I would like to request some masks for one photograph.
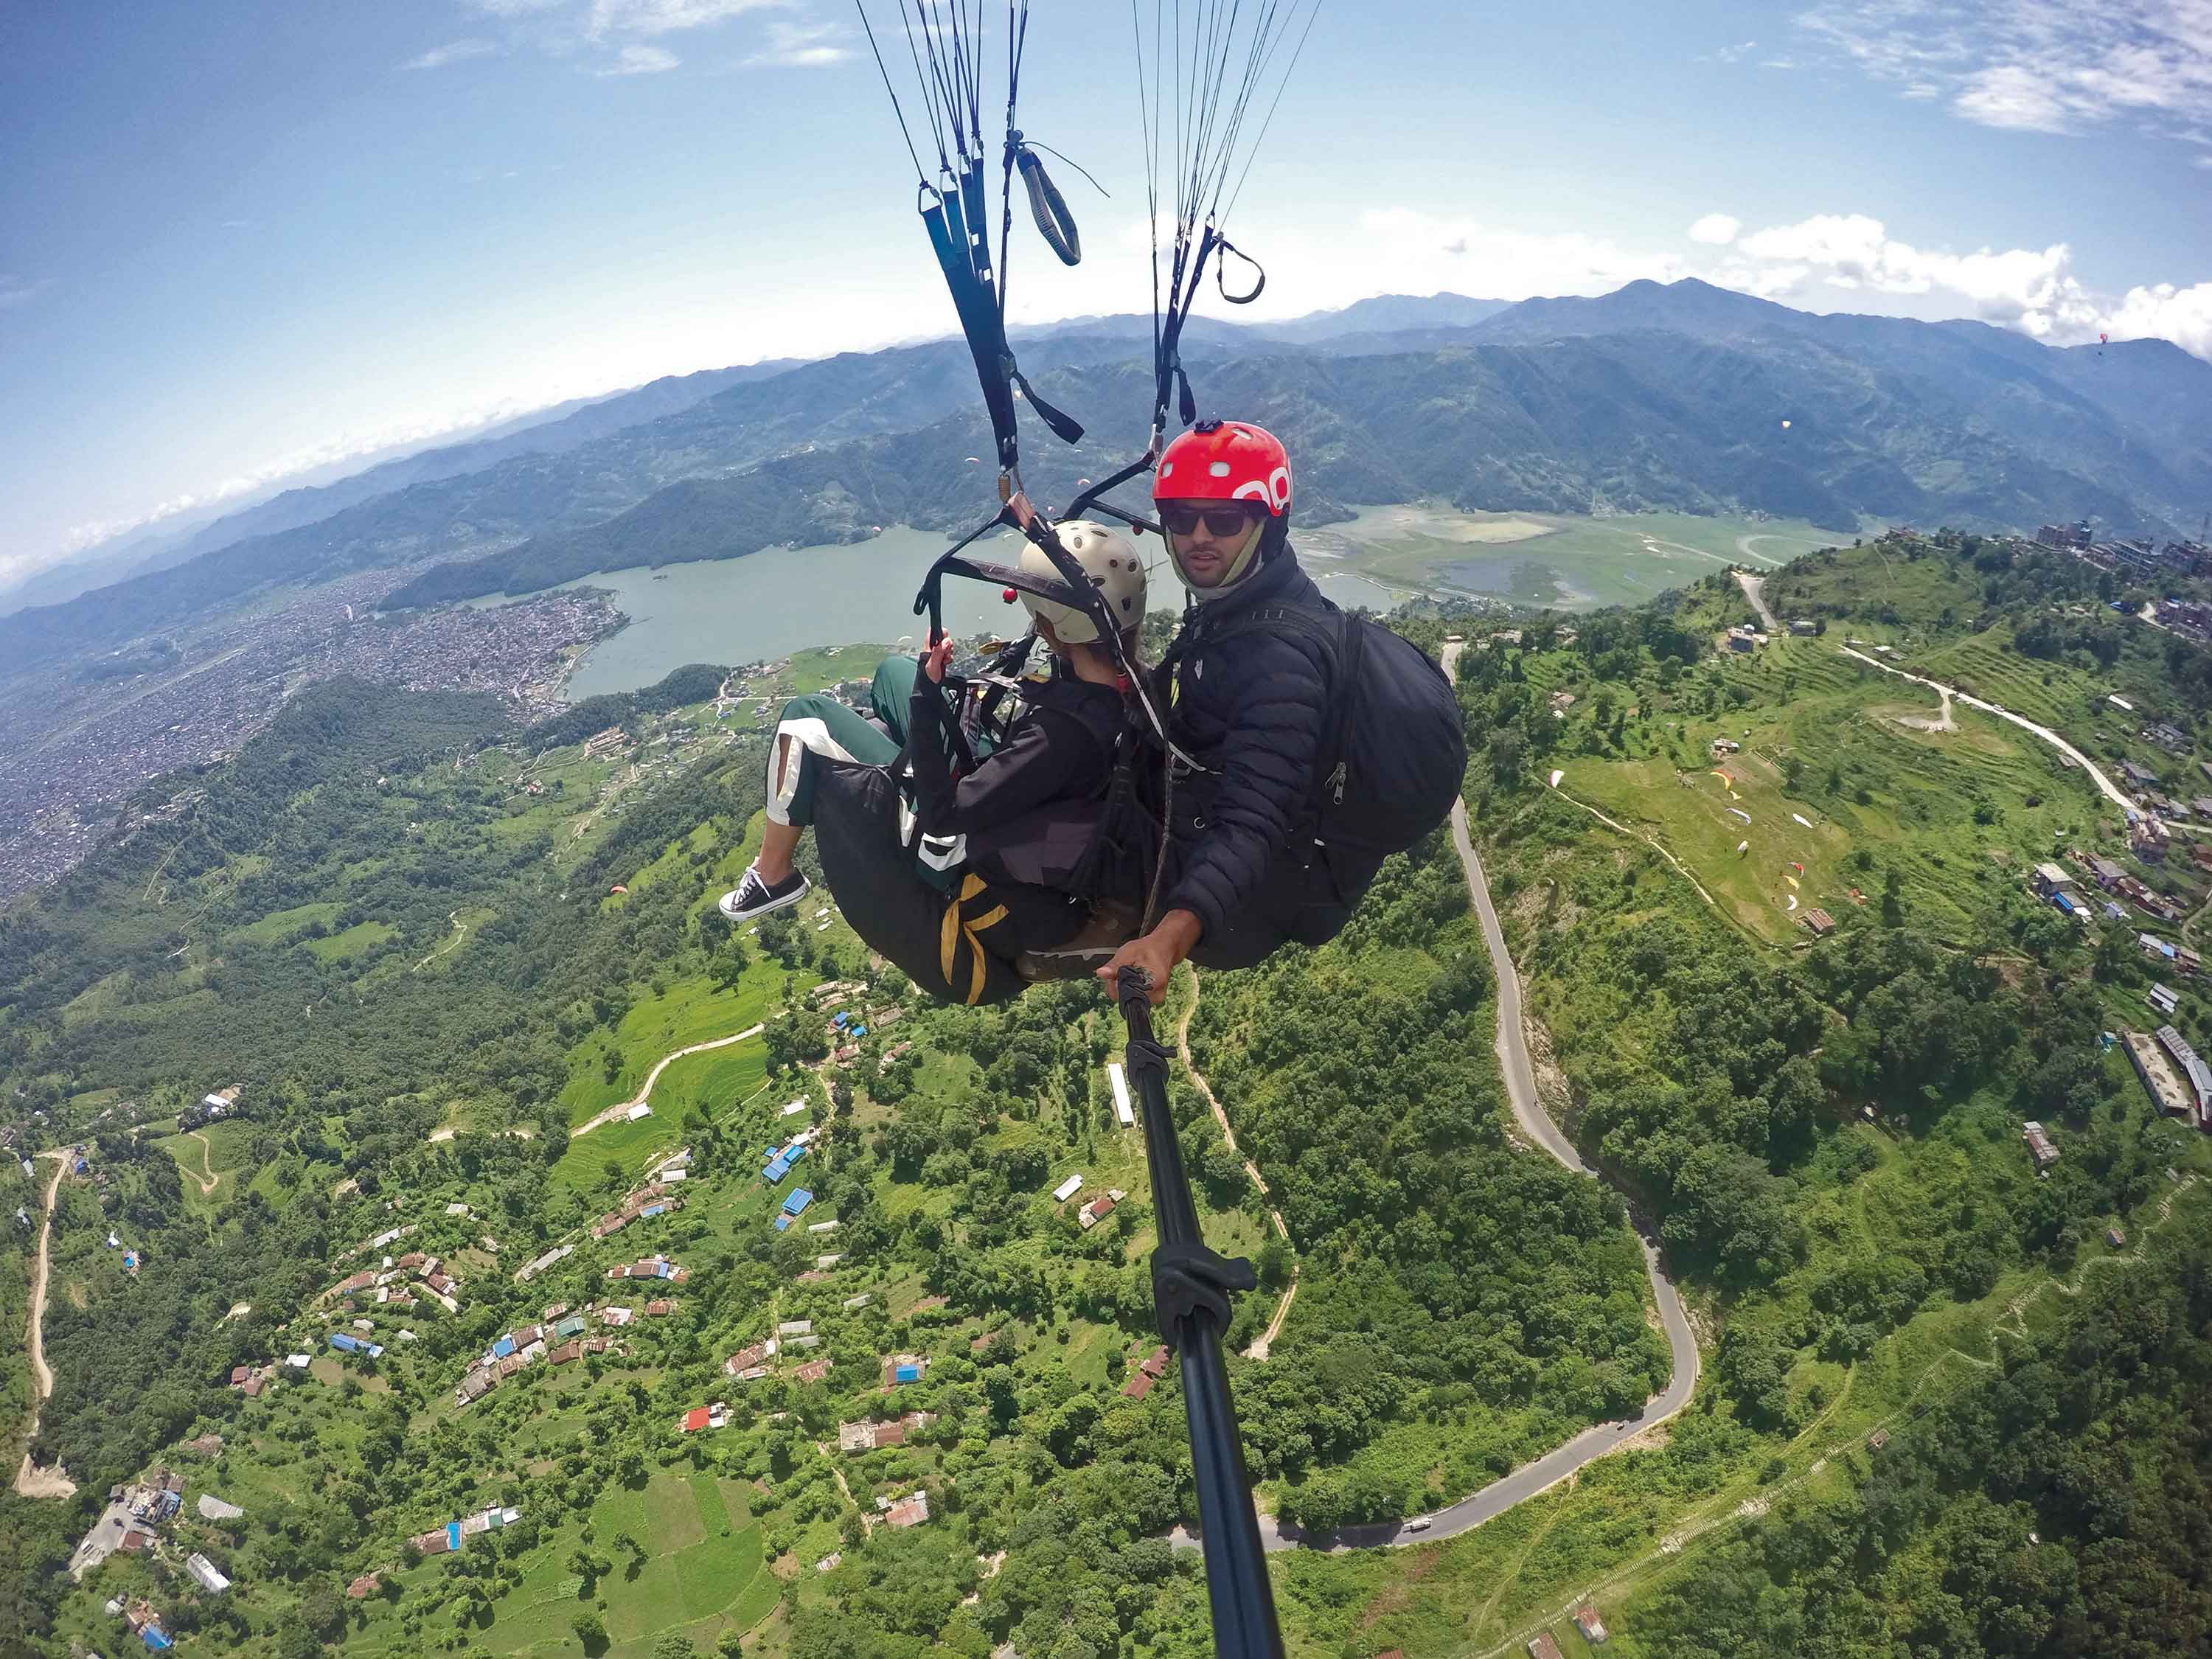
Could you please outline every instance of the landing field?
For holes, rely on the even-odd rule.
[[[1361,507],[1352,520],[1299,533],[1297,545],[1316,557],[1315,568],[1358,574],[1400,594],[1497,598],[1517,604],[1576,610],[1641,602],[1666,589],[1681,586],[1729,563],[1770,568],[1818,547],[1850,544],[1853,533],[1797,521],[1650,514],[1605,517],[1529,513],[1469,513],[1434,503]]]

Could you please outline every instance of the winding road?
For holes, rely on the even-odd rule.
[[[1672,1373],[1668,1385],[1633,1419],[1592,1426],[1548,1453],[1451,1505],[1406,1521],[1348,1527],[1325,1536],[1314,1536],[1267,1515],[1259,1517],[1263,1546],[1269,1553],[1308,1547],[1332,1552],[1423,1544],[1462,1534],[1541,1493],[1680,1412],[1690,1402],[1701,1371],[1694,1334],[1674,1288],[1665,1274],[1656,1242],[1641,1222],[1637,1223],[1647,1271],[1671,1354]],[[1451,813],[1452,837],[1477,911],[1498,984],[1498,1028],[1496,1046],[1513,1115],[1523,1134],[1565,1168],[1594,1179],[1602,1178],[1541,1109],[1526,1042],[1519,981],[1469,833],[1463,800]],[[1454,674],[1461,646],[1447,643],[1443,663],[1448,678]],[[1180,1527],[1170,1537],[1177,1546],[1192,1547],[1195,1541]]]
[[[1765,604],[1762,594],[1765,578],[1739,570],[1735,576],[1747,600],[1770,635],[1783,631],[1781,624]],[[1743,543],[1756,538],[1744,538],[1738,546],[1750,556],[1758,557],[1743,546]]]

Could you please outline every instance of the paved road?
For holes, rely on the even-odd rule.
[[[1866,665],[1940,691],[1958,702],[2001,718],[2043,738],[2081,766],[2103,793],[2132,818],[2141,812],[2135,801],[2117,787],[2093,760],[2056,732],[2002,707],[1938,682],[1890,665],[1867,653],[1847,646],[1841,648],[1844,654]]]
[[[1540,1458],[1432,1515],[1407,1521],[1347,1528],[1326,1537],[1312,1536],[1265,1515],[1259,1518],[1264,1547],[1271,1553],[1302,1547],[1335,1551],[1426,1543],[1466,1533],[1546,1490],[1685,1408],[1694,1392],[1701,1367],[1695,1339],[1679,1297],[1663,1272],[1656,1241],[1645,1234],[1641,1238],[1649,1276],[1673,1359],[1671,1382],[1634,1419],[1593,1426]],[[1538,1099],[1522,1024],[1521,988],[1468,829],[1464,803],[1455,803],[1451,818],[1453,837],[1478,913],[1498,986],[1498,1032],[1496,1045],[1513,1114],[1523,1133],[1566,1168],[1595,1179],[1600,1176],[1547,1115]],[[1453,672],[1461,647],[1448,643],[1443,652],[1446,673]],[[1180,1527],[1170,1537],[1177,1547],[1195,1547],[1195,1540]]]
[[[1771,635],[1783,631],[1782,626],[1762,599],[1765,578],[1738,571],[1736,579],[1748,601]]]

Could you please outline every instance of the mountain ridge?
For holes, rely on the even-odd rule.
[[[1464,326],[1418,331],[1415,349],[1388,333],[1310,345],[1201,330],[1186,352],[1207,404],[1277,426],[1298,456],[1302,506],[1441,496],[1470,507],[1578,510],[1596,493],[1625,508],[1770,512],[1830,522],[1898,517],[1992,529],[2085,516],[2155,534],[2194,528],[2212,493],[2212,365],[2159,343],[2057,349],[1984,325],[1808,313],[1691,281],[1632,283],[1607,296],[1523,301]],[[822,359],[726,386],[657,419],[587,439],[562,453],[512,455],[480,471],[414,483],[309,525],[246,541],[72,602],[0,619],[0,651],[31,661],[125,638],[270,582],[462,557],[485,580],[495,560],[535,543],[480,592],[507,591],[516,574],[569,568],[583,539],[678,482],[767,471],[723,493],[764,520],[750,530],[653,540],[653,561],[733,556],[717,548],[843,538],[894,520],[951,529],[985,497],[966,477],[966,456],[984,453],[965,345],[948,341]],[[1092,319],[1085,327],[1024,340],[1024,368],[1095,430],[1074,465],[1099,473],[1139,450],[1151,395],[1147,319]],[[1487,303],[1437,295],[1358,314],[1386,320]],[[1038,490],[1057,447],[1038,434],[1027,458]],[[1126,427],[1097,422],[1100,410],[1127,410]],[[779,479],[792,495],[773,500],[759,492]],[[417,590],[453,598],[451,579]]]

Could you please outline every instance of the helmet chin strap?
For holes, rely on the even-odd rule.
[[[1249,526],[1243,544],[1231,558],[1220,580],[1212,587],[1201,587],[1192,582],[1183,569],[1181,551],[1170,545],[1178,573],[1194,602],[1203,604],[1227,597],[1258,568],[1260,550],[1270,520],[1263,519]]]

